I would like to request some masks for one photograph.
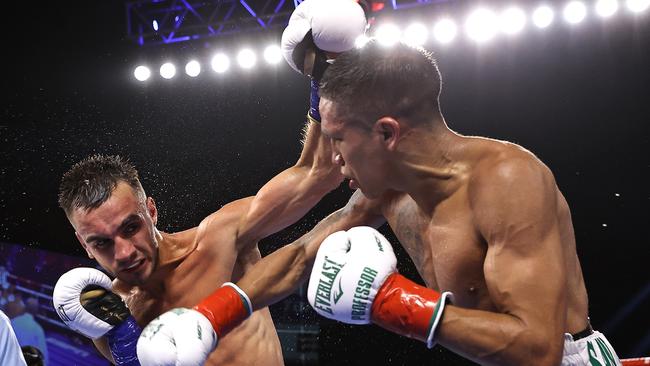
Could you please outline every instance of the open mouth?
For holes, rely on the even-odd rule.
[[[141,269],[145,262],[145,259],[142,259],[135,262],[128,267],[125,268],[120,272],[131,273],[138,271],[140,269]]]

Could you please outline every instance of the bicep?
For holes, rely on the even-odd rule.
[[[540,163],[525,161],[495,168],[495,172],[475,202],[475,209],[479,230],[487,243],[487,251],[483,269],[487,287],[493,302],[499,311],[514,316],[528,326],[548,331],[548,336],[553,336],[562,331],[565,313],[565,285],[566,274],[557,214],[557,190],[552,174]]]

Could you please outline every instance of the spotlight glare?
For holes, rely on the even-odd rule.
[[[501,14],[500,19],[501,28],[502,32],[510,35],[515,34],[519,32],[524,28],[526,21],[526,17],[524,13],[520,8],[512,7],[507,9]]]
[[[243,49],[238,53],[237,57],[237,61],[241,68],[245,69],[249,69],[256,65],[256,56],[254,52],[252,50],[248,49]]]
[[[533,23],[539,28],[545,28],[549,26],[553,22],[554,18],[554,12],[550,7],[546,6],[539,6],[534,12],[532,16]]]
[[[191,60],[186,64],[185,69],[186,74],[191,77],[195,77],[199,75],[201,71],[201,66],[199,62],[195,60]]]
[[[134,77],[139,81],[146,81],[151,76],[151,72],[149,68],[145,66],[141,65],[135,68],[134,73]]]
[[[580,22],[585,19],[586,15],[586,7],[583,2],[577,1],[570,1],[564,9],[563,14],[566,21],[572,24],[576,24]]]
[[[152,25],[152,26],[154,30],[154,31],[158,31],[159,29],[159,25],[157,21],[158,20],[153,20]]]
[[[466,32],[470,38],[478,42],[483,42],[493,38],[497,31],[496,16],[492,11],[485,9],[478,9],[469,15],[465,24]]]
[[[428,32],[427,27],[420,23],[414,23],[409,26],[405,30],[403,35],[403,39],[405,43],[416,46],[422,46],[427,40],[428,36]]]
[[[391,46],[399,42],[401,35],[401,31],[396,25],[392,24],[384,24],[378,28],[375,34],[377,41],[381,44],[385,46]]]
[[[218,73],[223,73],[229,69],[230,65],[230,61],[228,57],[224,54],[222,53],[218,53],[213,56],[213,57],[211,61],[211,66],[214,71]]]
[[[361,48],[365,46],[370,40],[370,38],[364,34],[362,34],[355,39],[355,47],[357,48]]]
[[[650,0],[627,0],[626,3],[627,8],[633,12],[640,12],[645,10],[649,8],[650,6]]]
[[[616,0],[599,0],[596,4],[595,8],[598,15],[602,17],[607,17],[611,16],[617,12],[618,8],[618,1]]]
[[[270,45],[265,48],[264,53],[264,58],[268,64],[276,64],[278,63],[283,59],[280,47],[276,45]]]
[[[456,37],[457,31],[457,27],[455,23],[450,19],[443,19],[438,21],[434,27],[433,32],[434,36],[438,42],[443,43],[448,43],[452,41]]]
[[[160,74],[163,78],[168,79],[170,79],[174,77],[176,73],[176,67],[171,63],[168,62],[163,64],[160,68]]]

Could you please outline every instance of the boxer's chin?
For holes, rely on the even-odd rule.
[[[359,186],[356,180],[354,179],[350,179],[348,183],[350,189],[353,190],[359,189]]]

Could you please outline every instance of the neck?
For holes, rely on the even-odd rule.
[[[431,125],[424,127],[409,128],[400,140],[394,164],[396,173],[393,175],[397,180],[393,185],[396,190],[404,192],[410,195],[423,210],[431,210],[436,204],[452,194],[458,187],[458,179],[463,173],[465,164],[461,161],[458,153],[464,141],[463,137],[448,128],[442,117]]]
[[[153,272],[146,282],[140,286],[138,286],[146,291],[154,294],[157,293],[161,294],[164,293],[165,279],[169,277],[169,273],[173,270],[173,266],[168,265],[170,261],[168,258],[173,255],[170,250],[173,246],[169,244],[170,239],[168,234],[160,232],[157,228],[154,228],[154,233],[158,251],[157,262]]]

